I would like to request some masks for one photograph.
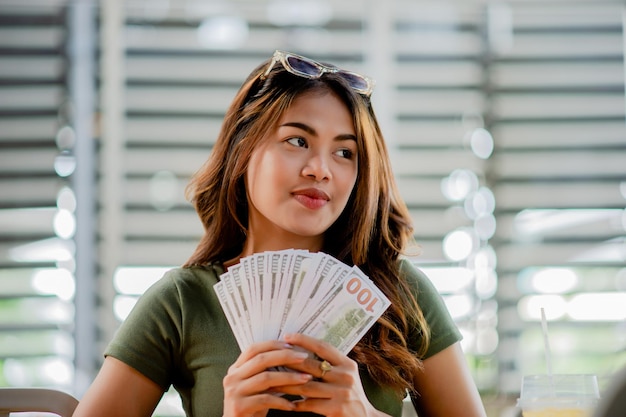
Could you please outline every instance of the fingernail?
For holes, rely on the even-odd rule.
[[[298,358],[306,359],[309,356],[307,352],[295,352],[294,355]]]

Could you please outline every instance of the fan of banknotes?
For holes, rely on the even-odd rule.
[[[349,352],[390,305],[389,300],[358,267],[350,267],[330,255],[321,252],[313,253],[301,250],[285,250],[259,253],[241,259],[239,264],[232,266],[220,276],[221,280],[213,287],[241,350],[246,349],[251,343],[269,340],[280,340],[285,333],[300,333],[324,340],[337,348],[345,354]]]

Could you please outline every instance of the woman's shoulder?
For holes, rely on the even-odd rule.
[[[223,269],[220,265],[214,264],[207,264],[209,265],[186,267],[177,267],[167,270],[162,277],[153,284],[150,291],[163,292],[179,292],[188,290],[195,291],[203,289],[212,288],[219,280],[219,276],[223,273]]]
[[[170,269],[165,273],[165,277],[174,281],[186,282],[193,281],[204,281],[208,280],[217,282],[219,280],[219,276],[224,272],[222,266],[218,264],[209,264],[205,265],[201,265],[186,267],[178,267]]]
[[[406,284],[410,287],[422,308],[425,306],[431,306],[434,304],[439,304],[443,305],[443,301],[439,292],[431,280],[424,271],[411,260],[406,258],[399,259],[399,265],[400,277],[405,280]]]
[[[426,274],[410,259],[402,257],[398,259],[398,265],[400,276],[406,280],[409,284],[418,286],[422,283],[430,284],[430,280]]]
[[[424,356],[424,360],[460,340],[462,337],[452,317],[449,312],[442,296],[428,276],[414,262],[409,259],[400,259],[400,274],[404,278],[414,294],[430,330],[431,338],[428,350]]]

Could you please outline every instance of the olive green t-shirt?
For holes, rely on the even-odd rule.
[[[122,324],[105,352],[105,356],[112,356],[131,366],[166,390],[172,385],[181,396],[183,407],[188,417],[221,417],[223,409],[223,392],[222,379],[240,354],[240,350],[212,287],[219,281],[219,275],[225,271],[218,264],[204,267],[180,268],[171,270],[145,292],[127,318]],[[458,341],[461,337],[440,296],[428,278],[408,261],[404,259],[401,263],[401,270],[413,288],[417,288],[417,299],[431,330],[431,342],[424,360]],[[391,389],[375,383],[363,369],[361,375],[365,392],[374,407],[394,417],[400,417],[402,412],[402,401]],[[417,348],[420,343],[417,335],[409,343]],[[288,415],[271,410],[269,416]],[[303,417],[312,413],[290,413]]]

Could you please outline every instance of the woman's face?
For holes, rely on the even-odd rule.
[[[348,109],[333,92],[303,94],[297,98],[257,149],[253,150],[246,175],[246,184],[249,203],[249,226],[247,247],[253,251],[264,250],[275,250],[287,247],[307,248],[311,250],[319,250],[323,242],[323,234],[337,219],[344,209],[356,181],[358,168],[356,135],[351,115]]]

